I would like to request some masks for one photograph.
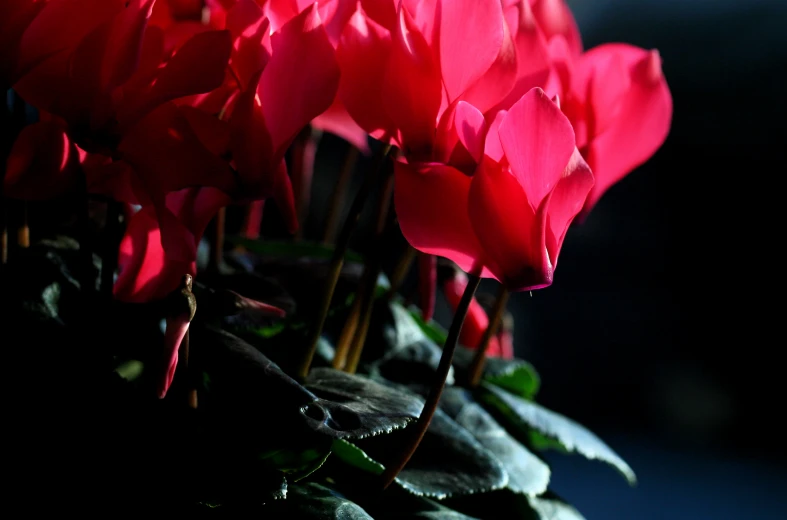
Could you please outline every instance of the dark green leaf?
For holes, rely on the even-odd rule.
[[[296,482],[308,476],[320,468],[331,454],[332,439],[320,436],[310,446],[294,448],[276,449],[260,454],[258,458],[266,468],[274,469],[280,471],[292,481]]]
[[[350,442],[342,439],[335,439],[332,448],[332,454],[347,464],[366,472],[376,475],[380,475],[384,470],[384,466],[370,458],[365,452]]]
[[[291,486],[288,493],[287,500],[274,503],[265,508],[265,512],[270,514],[265,518],[290,518],[324,520],[374,520],[363,509],[340,494],[322,485],[312,482]]]
[[[586,520],[575,508],[560,501],[535,497],[529,497],[530,505],[537,514],[538,520]]]
[[[376,520],[397,520],[407,518],[426,520],[478,520],[472,517],[446,507],[435,501],[424,497],[400,493],[389,492],[380,496],[370,499],[366,509],[373,515]]]
[[[473,401],[468,391],[455,387],[445,389],[440,404],[442,409],[461,426],[471,433],[479,443],[497,458],[509,476],[507,487],[514,492],[537,496],[547,490],[551,471],[547,465],[506,432],[480,405]]]
[[[438,323],[433,320],[428,322],[424,321],[423,317],[420,310],[412,307],[409,311],[410,315],[419,326],[426,336],[430,338],[434,342],[439,345],[443,345],[447,338],[447,331]]]
[[[306,388],[321,398],[304,407],[303,412],[313,429],[336,438],[362,438],[391,432],[404,427],[418,417],[423,406],[422,400],[416,396],[381,384],[362,376],[350,374],[329,368],[316,368],[311,370],[306,382]]]
[[[532,520],[585,520],[575,509],[554,497],[552,493],[548,493],[543,497],[535,497],[514,493],[507,489],[484,494],[452,498],[446,501],[444,505],[483,520],[511,519]]]
[[[431,380],[440,360],[443,349],[426,336],[411,314],[400,303],[381,303],[373,323],[378,332],[377,336],[370,335],[364,353],[376,361],[369,364],[368,369],[371,374],[400,383],[419,383]],[[451,385],[454,380],[453,369],[450,370],[447,382]],[[372,352],[376,344],[380,346],[377,354]]]
[[[502,488],[507,484],[508,477],[502,466],[493,455],[482,446],[470,433],[448,417],[445,413],[438,409],[421,443],[412,458],[396,479],[397,483],[410,492],[417,495],[440,498],[456,495],[477,493]],[[409,436],[406,430],[380,440],[374,439],[359,441],[357,445],[373,459],[384,464],[401,451]]]
[[[515,426],[523,430],[527,435],[531,430],[560,442],[569,451],[580,453],[590,459],[596,459],[609,463],[621,472],[631,484],[636,482],[635,474],[627,464],[608,446],[594,434],[576,422],[530,401],[525,400],[491,384],[485,383],[481,393],[483,400],[498,410]]]
[[[491,357],[486,360],[481,378],[485,381],[505,389],[525,399],[532,399],[537,392],[540,385],[540,379],[537,372],[531,364],[523,360],[517,359],[508,360],[501,358]],[[466,374],[474,356],[474,351],[462,347],[458,347],[454,357],[454,365],[458,378],[466,381]]]

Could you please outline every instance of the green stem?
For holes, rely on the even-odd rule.
[[[485,364],[487,352],[491,338],[499,328],[503,316],[509,299],[510,293],[502,284],[489,317],[490,321],[475,351],[474,356],[468,371],[468,386],[473,389],[479,385]]]
[[[381,476],[384,490],[392,483],[414,454],[424,436],[435,413],[449,373],[463,323],[476,290],[480,282],[480,277],[473,275],[468,275],[468,282],[451,324],[438,367],[433,385],[429,392],[421,414],[415,424],[407,428],[405,432],[410,434],[406,448],[401,452],[395,461],[387,465]]]
[[[377,157],[376,164],[372,172],[365,177],[364,181],[351,206],[348,216],[343,225],[330,261],[329,268],[316,318],[312,324],[305,352],[297,371],[297,376],[303,380],[307,377],[329,310],[334,291],[341,273],[346,253],[348,249],[351,236],[356,227],[362,211],[376,179],[379,175],[391,150],[391,145],[385,145]]]

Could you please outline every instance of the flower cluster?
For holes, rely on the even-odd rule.
[[[664,141],[671,121],[672,103],[657,51],[611,43],[584,52],[575,20],[563,0],[166,0],[8,0],[0,9],[0,82],[38,111],[39,120],[20,131],[7,160],[4,188],[7,197],[42,200],[84,190],[125,204],[128,221],[119,251],[120,274],[113,288],[116,299],[139,302],[161,299],[175,290],[185,274],[196,275],[196,250],[205,229],[220,209],[231,204],[252,204],[250,228],[259,227],[261,202],[273,198],[292,232],[299,226],[292,182],[285,160],[285,153],[306,125],[338,134],[366,153],[367,135],[397,148],[394,201],[401,232],[420,253],[448,258],[470,275],[495,278],[511,291],[530,290],[551,285],[566,231],[577,215],[588,212],[608,188],[650,157]],[[434,262],[425,258],[424,279],[433,279]]]

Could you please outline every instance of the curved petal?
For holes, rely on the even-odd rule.
[[[490,270],[499,281],[512,291],[530,290],[551,285],[553,269],[545,245],[546,204],[534,212],[529,203],[520,181],[489,158],[484,158],[472,179],[468,200],[470,222],[484,252],[491,259]]]
[[[596,178],[596,182],[585,205],[585,212],[589,211],[605,191],[631,171],[645,162],[661,147],[669,132],[672,117],[673,105],[669,88],[661,72],[661,60],[657,51],[651,51],[631,68],[631,87],[621,102],[617,118],[604,133],[596,137],[590,145],[587,158]]]
[[[397,18],[397,0],[359,0],[362,8],[369,18],[381,26],[390,30],[395,27]]]
[[[550,197],[549,202],[547,222],[546,245],[554,270],[557,266],[559,253],[568,228],[572,221],[581,210],[594,184],[593,173],[576,148],[570,161]]]
[[[471,178],[452,167],[436,163],[412,165],[397,161],[395,165],[395,185],[394,200],[396,212],[403,235],[414,248],[424,253],[444,257],[453,261],[465,271],[489,277],[491,272],[483,268],[486,264],[484,251],[475,235],[468,214],[467,207]]]
[[[339,83],[339,70],[334,51],[323,28],[315,3],[284,25],[279,32],[272,36],[272,57],[263,72],[258,89],[265,121],[272,141],[275,161],[283,156],[284,152],[300,130],[314,118],[326,110],[334,100]]]
[[[410,15],[405,9],[401,8],[399,12],[398,23],[392,35],[392,47],[382,89],[382,102],[389,116],[401,133],[402,147],[405,154],[419,154],[428,155],[433,143],[438,111],[441,105],[443,88],[439,69],[423,36],[418,30]]]
[[[503,45],[506,28],[500,0],[442,0],[439,5],[440,59],[442,76],[448,97],[449,103],[457,99],[486,73],[497,59]],[[475,34],[482,37],[468,37]]]
[[[500,141],[513,173],[521,185],[533,210],[539,207],[548,193],[552,191],[563,173],[575,147],[575,136],[570,122],[553,101],[548,98],[542,89],[537,88],[530,91],[511,107],[501,124],[499,129]]]
[[[234,74],[241,83],[240,88],[246,89],[252,77],[264,68],[269,61],[271,52],[270,33],[270,22],[264,15],[262,9],[252,0],[241,0],[227,13],[227,28],[232,34],[234,41],[234,50],[231,56],[230,65]]]
[[[31,23],[46,4],[42,2],[14,2],[10,1],[0,4],[0,53],[4,56],[0,64],[0,91],[5,90],[18,79],[17,67],[19,63],[20,46],[23,34]]]
[[[42,121],[23,128],[10,150],[6,165],[6,172],[4,180],[4,192],[7,197],[26,200],[45,200],[64,195],[75,188],[80,171],[78,151],[61,126],[51,121]]]
[[[372,21],[366,19],[362,12],[357,11],[345,28],[336,51],[336,56],[341,70],[338,97],[356,123],[375,138],[387,141],[397,137],[393,121],[389,117],[383,105],[382,93],[387,65],[391,49],[391,41],[389,33]]]

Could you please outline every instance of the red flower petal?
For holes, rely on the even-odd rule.
[[[442,0],[439,5],[440,40],[439,45],[442,77],[450,103],[457,99],[486,73],[497,59],[504,41],[505,23],[500,0]],[[476,34],[480,37],[468,37]]]
[[[540,206],[545,197],[552,191],[563,173],[575,147],[575,135],[568,119],[539,87],[530,91],[511,107],[500,126],[499,134],[501,144],[510,165],[512,172],[521,185],[533,211]]]
[[[545,244],[546,204],[534,211],[520,181],[489,158],[484,157],[473,177],[468,200],[470,222],[483,251],[491,259],[488,265],[494,276],[511,291],[535,289],[551,284],[553,271]]]
[[[383,105],[381,92],[383,88],[386,69],[391,47],[391,41],[389,33],[357,11],[345,28],[336,51],[336,55],[341,71],[338,97],[357,124],[375,138],[386,140],[397,138],[393,121],[389,117]]]
[[[476,107],[461,100],[457,105],[455,113],[454,123],[459,141],[470,154],[476,163],[480,162],[482,156],[484,152],[484,147],[487,127],[482,113]]]
[[[12,147],[7,160],[4,184],[4,192],[7,197],[26,200],[45,200],[64,195],[75,187],[80,172],[79,165],[79,158],[76,148],[67,136],[61,125],[51,121],[42,121],[23,128]]]
[[[490,276],[490,272],[484,268],[486,255],[474,233],[468,214],[467,207],[471,178],[450,166],[435,163],[412,165],[397,161],[395,165],[395,188],[394,199],[396,212],[403,235],[413,247],[424,253],[444,257],[453,261],[467,272]]]
[[[353,145],[365,154],[369,154],[368,136],[367,132],[357,124],[349,114],[339,98],[337,97],[332,105],[324,112],[312,120],[312,127],[320,129],[341,137]]]
[[[549,199],[547,223],[546,243],[553,269],[557,267],[559,253],[566,233],[571,222],[581,210],[594,184],[594,175],[576,148],[571,158]]]
[[[392,48],[382,89],[382,103],[395,126],[400,130],[403,150],[407,154],[423,154],[428,156],[432,147],[438,111],[441,105],[443,88],[439,68],[426,41],[415,25],[410,15],[405,9],[401,8],[396,28],[392,35]]]
[[[184,44],[161,71],[141,107],[134,107],[131,114],[123,114],[130,118],[137,117],[158,105],[177,98],[207,92],[219,87],[223,83],[232,45],[229,31],[208,31],[195,35]]]
[[[31,22],[20,43],[20,70],[26,72],[55,54],[75,47],[86,35],[124,9],[125,0],[61,0],[48,2],[35,19]]]
[[[668,135],[671,123],[673,106],[672,98],[666,81],[661,73],[660,58],[656,50],[645,53],[631,68],[631,86],[618,107],[618,116],[605,132],[594,139],[590,145],[587,159],[596,177],[596,182],[585,206],[585,212],[589,211],[607,189],[650,158],[663,143]]]
[[[281,157],[299,131],[315,117],[324,112],[333,102],[338,88],[339,70],[334,51],[323,28],[315,4],[285,24],[272,38],[273,54],[262,75],[258,89],[265,121],[272,140],[275,162]]]

